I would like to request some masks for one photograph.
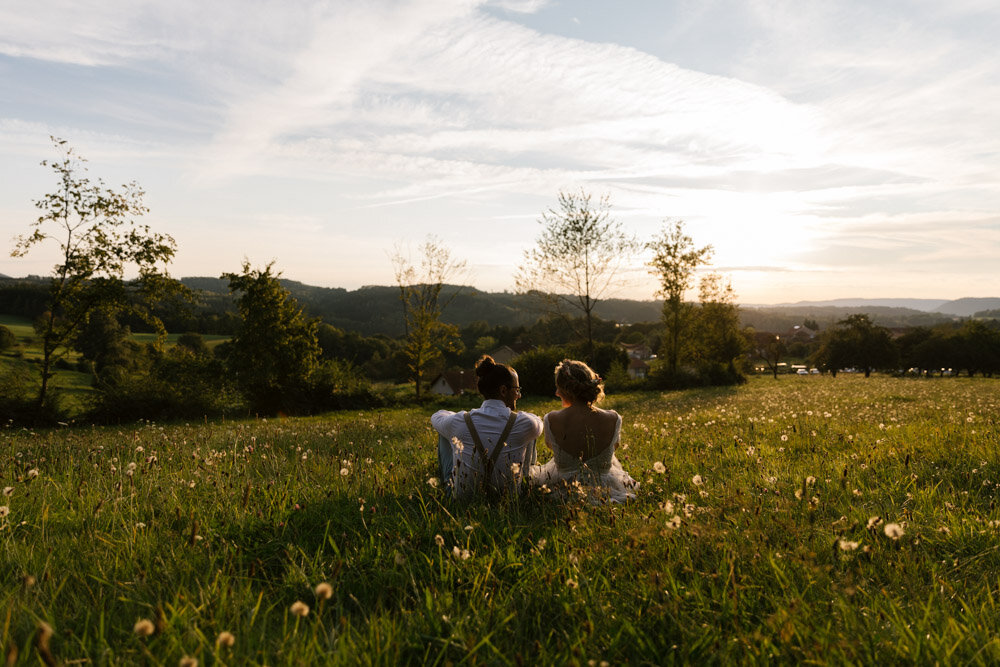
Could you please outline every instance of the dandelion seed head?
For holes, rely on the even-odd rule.
[[[439,534],[436,534],[434,538],[435,542],[435,544],[439,547],[444,547],[445,543],[444,537]]]
[[[2,492],[3,496],[7,497],[12,496],[14,491],[14,487],[9,486],[4,488]]]
[[[151,635],[154,633],[155,629],[153,622],[148,619],[140,619],[134,624],[133,629],[135,634],[141,637],[146,637]]]
[[[887,523],[883,529],[886,536],[896,541],[904,535],[904,529],[900,524],[894,523]]]
[[[843,551],[854,551],[859,547],[859,543],[855,541],[842,540],[838,540],[838,547]]]
[[[870,517],[866,525],[867,530],[872,530],[881,524],[882,522],[881,518],[877,516],[872,516],[874,517]]]
[[[521,467],[520,464],[515,462],[516,463],[512,463],[510,469],[512,474],[516,476],[516,475],[520,474]]]
[[[435,477],[431,477],[427,479],[427,484],[433,488],[438,488],[440,484],[440,482],[439,478]]]
[[[198,667],[198,662],[197,658],[190,656],[185,655],[179,660],[178,665],[180,667]]]
[[[326,600],[331,598],[333,593],[332,587],[329,583],[325,582],[320,582],[315,588],[315,594],[318,599]]]
[[[577,589],[579,586],[578,582],[574,579],[569,577],[566,581],[566,586],[571,589]]]
[[[305,603],[301,601],[295,601],[290,607],[290,612],[295,615],[301,617],[307,616],[310,610],[309,606]]]
[[[349,475],[350,474],[350,470],[346,467],[342,467],[340,471],[340,475],[345,477]]]
[[[660,461],[656,461],[653,466],[654,471],[660,474],[666,473],[666,466]]]
[[[216,640],[216,645],[222,647],[229,648],[233,646],[235,642],[235,637],[232,632],[226,631],[221,631]]]
[[[32,468],[34,469],[30,469],[27,473],[27,478],[30,479],[34,479],[38,477],[39,475],[39,470],[36,468]]]
[[[691,479],[692,483],[696,486],[700,486],[705,482],[700,474],[696,474]]]

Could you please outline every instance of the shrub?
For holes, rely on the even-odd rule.
[[[16,337],[8,327],[0,325],[0,352],[5,351],[16,346],[17,342]]]
[[[511,365],[518,374],[520,386],[523,394],[546,396],[553,395],[555,390],[554,381],[554,369],[561,361],[569,356],[568,348],[561,347],[548,347],[532,350],[524,353],[514,359]]]
[[[163,354],[151,349],[147,354],[147,363],[140,366],[108,366],[97,374],[95,384],[98,392],[90,407],[89,418],[96,422],[111,423],[148,419],[197,418],[222,414],[237,407],[238,401],[226,382],[222,362],[209,358],[200,358],[183,351]]]
[[[27,365],[21,363],[0,365],[0,415],[3,415],[5,422],[23,426],[36,426],[51,425],[66,418],[61,406],[61,394],[56,391],[48,392],[43,405],[38,405],[36,396],[37,390],[36,378]]]

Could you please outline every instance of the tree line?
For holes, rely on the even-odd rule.
[[[966,319],[959,322],[943,323],[933,327],[913,327],[897,330],[878,325],[866,314],[851,314],[815,336],[785,335],[758,331],[753,338],[754,360],[763,363],[776,378],[783,359],[792,358],[805,359],[816,368],[835,376],[843,370],[855,371],[869,376],[876,371],[898,375],[938,376],[945,375],[992,376],[1000,373],[1000,321],[993,319]],[[817,332],[819,328],[814,322],[811,331]]]
[[[61,159],[41,163],[54,171],[59,187],[34,203],[40,212],[28,233],[17,238],[12,255],[23,256],[40,244],[56,245],[61,256],[50,277],[8,291],[21,310],[33,312],[40,353],[36,364],[38,384],[29,398],[24,367],[10,367],[0,382],[0,408],[29,420],[57,420],[63,413],[50,386],[57,370],[74,368],[92,375],[95,391],[86,411],[89,419],[107,421],[233,413],[304,413],[350,406],[379,405],[395,399],[393,393],[374,389],[372,381],[410,382],[419,401],[434,373],[450,368],[468,368],[477,357],[505,344],[529,350],[516,361],[527,391],[548,393],[552,367],[564,356],[584,358],[615,386],[668,388],[742,382],[755,352],[761,359],[786,353],[779,336],[768,341],[741,324],[733,286],[724,276],[707,270],[713,247],[696,245],[680,221],[668,220],[658,236],[642,243],[612,217],[607,196],[594,201],[587,192],[559,193],[558,206],[541,215],[542,231],[515,277],[518,295],[534,304],[534,317],[525,323],[493,324],[479,319],[460,327],[444,319],[445,310],[462,297],[462,288],[450,284],[465,268],[438,239],[427,238],[414,258],[398,247],[392,257],[398,310],[381,315],[398,318],[402,336],[369,335],[333,326],[307,314],[271,264],[257,269],[245,261],[240,271],[221,275],[229,294],[205,293],[170,277],[166,269],[176,253],[175,240],[142,224],[144,192],[133,182],[116,190],[87,177],[85,162],[63,140],[53,139]],[[621,271],[639,251],[648,251],[647,267],[659,284],[660,321],[623,326],[599,317],[596,310],[621,284]],[[815,353],[816,362],[833,370],[848,363],[870,369],[886,366],[880,328],[851,319],[829,330]],[[645,378],[630,377],[622,343],[643,344],[656,354]],[[910,346],[926,356],[938,348],[934,331]],[[198,332],[227,334],[231,339],[210,348]],[[167,330],[186,331],[172,347],[162,344]],[[134,340],[134,331],[153,332],[155,341],[143,344]],[[979,330],[961,336],[978,344],[991,338]],[[857,338],[869,356],[858,360],[851,351]],[[0,348],[17,343],[0,327]],[[992,372],[990,362],[977,362],[976,372]],[[686,298],[697,287],[697,301]]]

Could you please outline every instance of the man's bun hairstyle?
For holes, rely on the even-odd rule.
[[[501,387],[513,385],[513,370],[509,365],[497,363],[490,355],[484,355],[476,363],[475,370],[477,377],[477,388],[483,396],[489,398],[497,396]]]

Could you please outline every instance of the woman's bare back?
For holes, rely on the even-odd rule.
[[[596,455],[605,449],[614,437],[619,418],[617,412],[584,406],[574,405],[548,414],[548,423],[553,436],[564,453],[586,460]]]

